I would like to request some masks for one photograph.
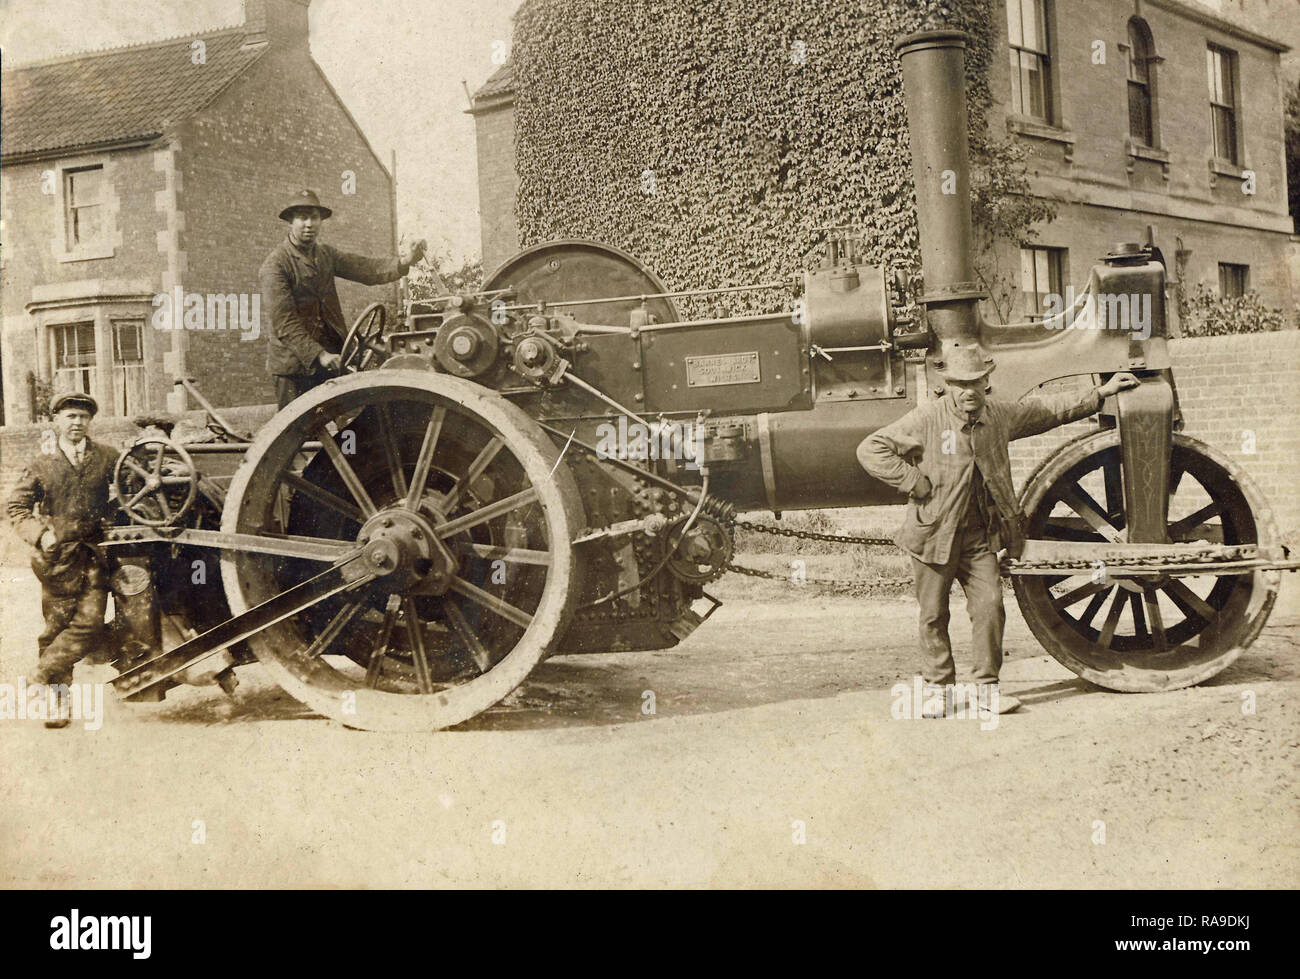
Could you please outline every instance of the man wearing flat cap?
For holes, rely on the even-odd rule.
[[[1140,383],[1132,374],[1120,373],[1080,397],[1075,393],[1010,402],[990,399],[988,377],[995,365],[977,343],[948,340],[936,365],[947,391],[863,440],[856,451],[860,464],[875,478],[909,495],[905,520],[893,540],[911,556],[919,607],[920,643],[928,703],[939,704],[939,689],[943,690],[942,708],[926,707],[925,717],[942,717],[954,713],[955,672],[949,633],[949,595],[954,579],[962,584],[973,629],[973,672],[981,706],[1006,714],[1020,705],[1018,699],[998,692],[1005,616],[997,553],[1002,548],[1017,556],[1023,543],[1022,516],[1010,474],[1009,441],[1036,435],[1095,413],[1106,398]]]
[[[34,682],[42,684],[71,684],[74,665],[104,641],[107,571],[104,556],[96,545],[102,540],[104,523],[113,514],[109,491],[118,452],[88,439],[88,428],[98,409],[95,399],[86,394],[69,393],[57,396],[51,405],[55,438],[45,443],[25,468],[7,503],[8,516],[18,535],[34,549],[31,565],[42,586],[42,610],[46,627],[38,639],[38,666]],[[46,727],[65,727],[69,721],[51,718]]]
[[[259,272],[264,306],[272,317],[267,368],[274,378],[279,408],[341,370],[340,352],[347,330],[334,281],[336,276],[373,286],[398,280],[423,256],[426,246],[423,239],[405,248],[397,259],[371,258],[344,252],[317,240],[324,220],[333,214],[310,189],[297,192],[279,212],[279,218],[289,224],[287,237],[265,260]]]

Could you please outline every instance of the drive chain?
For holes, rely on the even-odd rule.
[[[774,527],[758,524],[746,520],[738,519],[733,522],[735,527],[749,531],[796,539],[814,540],[848,544],[873,545],[893,545],[894,541],[890,538],[833,534],[789,528]]]
[[[914,579],[910,576],[875,579],[836,579],[806,578],[803,583],[850,590],[854,590],[866,585],[889,587],[900,585],[910,585]],[[725,570],[745,576],[769,580],[780,581],[793,584],[793,580],[788,572],[784,573],[765,571],[731,563]]]
[[[825,533],[808,530],[767,526],[738,518],[733,524],[736,528],[780,537],[856,545],[891,546],[895,543],[889,538]],[[857,589],[864,585],[890,587],[902,584],[911,585],[912,579],[911,575],[903,577],[875,579],[838,579],[806,578],[805,583],[849,590]],[[729,563],[726,570],[745,576],[794,583],[789,573],[770,572]]]
[[[1220,564],[1253,559],[1256,555],[1254,545],[1241,545],[1234,548],[1175,553],[1163,550],[1140,554],[1082,559],[1025,561],[1009,558],[1003,560],[1001,567],[1004,574],[1032,569],[1074,572],[1096,569],[1099,560],[1108,570],[1134,567],[1203,565],[1209,570]],[[858,545],[883,546],[895,544],[891,538],[823,533],[815,531],[773,527],[738,519],[733,522],[736,528],[788,538]],[[872,579],[804,579],[806,583],[854,590],[864,585],[888,587],[912,583],[911,575],[903,577]],[[792,582],[789,573],[770,572],[729,563],[726,570],[745,576],[771,580]]]

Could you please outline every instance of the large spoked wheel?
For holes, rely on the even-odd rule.
[[[525,678],[567,626],[575,597],[575,556],[570,543],[584,524],[578,489],[556,446],[527,415],[495,394],[464,380],[425,371],[393,370],[336,378],[294,401],[259,433],[229,488],[221,526],[225,532],[339,542],[350,555],[363,554],[368,580],[353,588],[323,590],[321,600],[250,638],[249,644],[281,685],[304,704],[351,727],[379,730],[438,729],[459,723],[494,705]],[[260,605],[322,573],[319,561],[256,553],[223,551],[223,583],[233,613]]]
[[[1279,572],[1262,571],[1149,578],[1124,575],[1119,568],[1067,576],[1014,576],[1014,589],[1025,620],[1048,652],[1074,673],[1105,688],[1128,692],[1147,692],[1184,687],[1204,681],[1227,667],[1259,635],[1276,600]],[[1064,541],[1123,541],[1125,537],[1121,460],[1117,429],[1093,434],[1063,447],[1031,476],[1022,495],[1028,537]],[[1175,433],[1171,458],[1168,541],[1259,545],[1262,552],[1278,546],[1278,532],[1269,508],[1251,478],[1218,451],[1192,438]]]

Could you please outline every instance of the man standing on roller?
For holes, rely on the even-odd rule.
[[[974,676],[980,708],[1007,713],[1019,707],[1018,699],[998,692],[1005,614],[997,553],[1001,548],[1018,557],[1023,543],[1022,517],[1011,477],[1008,442],[1036,435],[1098,412],[1104,399],[1141,383],[1130,373],[1119,373],[1080,397],[1074,393],[1010,402],[989,399],[988,376],[995,366],[978,345],[953,340],[936,366],[948,389],[942,397],[922,405],[863,440],[856,451],[860,463],[872,476],[910,496],[905,517],[894,541],[911,556],[919,614],[927,718],[954,714],[955,672],[949,633],[949,595],[954,579],[962,584],[973,629]]]
[[[287,238],[266,258],[259,272],[264,306],[272,317],[267,366],[275,381],[277,402],[280,408],[341,370],[340,352],[347,330],[334,281],[336,276],[374,286],[399,279],[425,254],[426,242],[422,239],[404,248],[397,259],[370,258],[341,251],[317,240],[324,220],[333,212],[321,204],[314,191],[303,189],[297,193],[278,214],[289,226]]]

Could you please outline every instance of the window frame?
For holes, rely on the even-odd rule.
[[[1218,262],[1219,288],[1220,298],[1233,299],[1241,298],[1250,291],[1250,264]],[[1241,290],[1231,295],[1225,285],[1235,277]]]
[[[98,333],[96,320],[92,317],[47,324],[46,331],[48,339],[51,370],[50,379],[54,392],[59,394],[71,391],[97,396],[100,374]],[[89,362],[70,366],[61,366],[60,349],[60,339],[70,331],[87,330],[90,339]],[[81,380],[71,387],[60,385],[60,378],[69,375],[80,375]],[[78,357],[85,356],[78,350]]]
[[[1022,295],[1022,311],[1029,322],[1040,322],[1045,318],[1042,297],[1055,294],[1064,302],[1065,285],[1068,280],[1068,248],[1032,243],[1021,243],[1019,251],[1021,265],[1020,288]],[[1038,289],[1038,253],[1045,253],[1047,262],[1048,287],[1045,291]],[[1031,264],[1034,291],[1027,290],[1025,282],[1026,252],[1034,256]],[[1027,297],[1034,296],[1033,313],[1028,310]]]
[[[1011,72],[1010,85],[1010,107],[1013,115],[1049,127],[1061,127],[1060,114],[1056,99],[1054,46],[1053,13],[1049,0],[1007,0],[1007,39]],[[1024,60],[1025,56],[1038,59],[1042,115],[1032,112],[1032,94],[1028,110],[1023,82]],[[1041,24],[1040,47],[1030,47],[1025,44],[1024,15],[1026,5],[1031,8]],[[1019,28],[1019,39],[1013,36],[1013,7],[1016,12],[1015,23]]]
[[[147,327],[156,311],[154,283],[147,279],[72,280],[35,286],[26,309],[32,325],[35,360],[31,371],[39,378],[54,381],[58,350],[54,334],[59,328],[81,323],[94,323],[94,364],[84,366],[91,393],[101,405],[101,417],[118,417],[114,384],[114,320],[134,320],[145,324],[140,333],[143,380],[135,389],[141,403],[139,414],[146,414],[166,399],[166,385],[160,372],[160,351],[156,331]],[[11,395],[10,407],[18,420],[33,421],[35,405],[25,405]]]
[[[1241,140],[1238,56],[1236,51],[1211,42],[1207,42],[1207,80],[1210,108],[1210,147],[1212,159],[1237,167],[1244,165]],[[1220,154],[1219,127],[1219,117],[1225,114],[1230,124],[1231,130],[1228,136],[1230,155]],[[1218,94],[1222,95],[1230,101],[1215,100]],[[1216,81],[1221,83],[1216,89]]]
[[[1157,55],[1153,36],[1149,24],[1141,17],[1135,16],[1128,19],[1127,42],[1126,86],[1128,98],[1129,130],[1128,134],[1133,146],[1148,149],[1160,149],[1160,135],[1158,121],[1158,90],[1157,67],[1163,59]],[[1135,87],[1141,89],[1143,96],[1147,132],[1145,138],[1133,131],[1134,116],[1133,101]],[[1145,73],[1145,79],[1134,78],[1134,67],[1139,61]]]
[[[120,202],[114,186],[115,162],[107,155],[64,158],[55,162],[53,167],[55,200],[53,246],[54,256],[58,262],[74,262],[112,258],[123,241],[118,221]],[[94,242],[78,243],[72,238],[70,217],[73,209],[70,187],[72,173],[102,168],[100,191],[100,235]]]
[[[113,398],[113,414],[119,417],[129,417],[140,414],[147,409],[148,397],[145,342],[145,319],[137,316],[111,316],[109,320],[109,334],[112,346],[111,359],[107,366],[110,376],[109,384]],[[122,357],[120,327],[135,327],[137,359],[126,361]]]
[[[107,237],[107,229],[104,223],[106,187],[105,169],[103,164],[65,168],[61,177],[65,181],[64,198],[65,241],[69,249],[93,249],[102,245]],[[77,175],[97,173],[95,200],[78,203]],[[81,212],[97,208],[97,234],[82,240],[80,229]]]

